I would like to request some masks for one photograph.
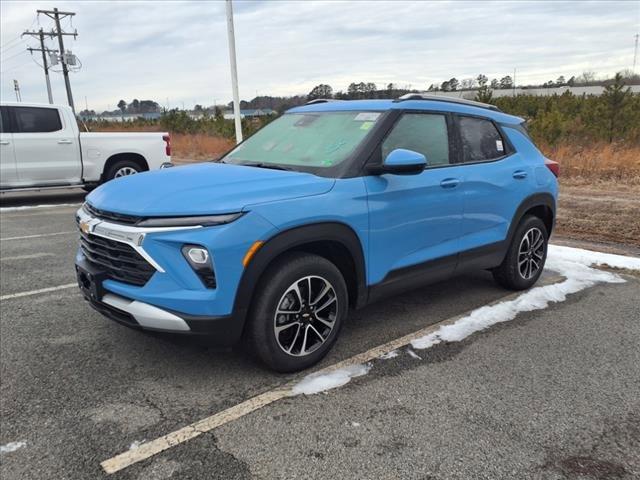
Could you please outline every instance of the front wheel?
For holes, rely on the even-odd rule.
[[[504,287],[514,290],[521,290],[529,288],[535,284],[542,273],[546,259],[548,243],[548,235],[546,227],[543,221],[537,217],[528,214],[522,220],[514,233],[510,247],[501,265],[492,270],[495,281]]]
[[[264,363],[275,370],[282,372],[291,372],[304,369],[316,363],[326,355],[336,341],[340,329],[348,311],[348,295],[345,282],[338,268],[323,257],[304,253],[293,253],[282,258],[269,268],[259,284],[250,314],[247,335],[250,347]]]

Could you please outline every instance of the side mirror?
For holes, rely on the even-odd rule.
[[[401,175],[409,175],[421,173],[427,165],[426,157],[422,154],[411,150],[403,149],[395,149],[388,154],[383,163],[382,170],[380,173],[387,173]]]

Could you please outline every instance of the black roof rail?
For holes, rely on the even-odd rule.
[[[494,105],[484,103],[466,99],[441,95],[435,95],[423,93],[411,93],[401,96],[393,102],[399,102],[411,100],[418,100],[439,101],[460,104],[477,107],[499,112],[503,112],[499,108]]]
[[[344,100],[332,99],[319,98],[317,99],[316,99],[306,102],[305,105],[312,105],[316,104],[332,102],[338,101],[342,101]]]

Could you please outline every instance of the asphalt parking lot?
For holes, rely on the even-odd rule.
[[[315,395],[286,398],[107,476],[100,463],[123,452],[285,384],[298,376],[274,374],[257,364],[242,350],[220,351],[179,338],[153,336],[125,328],[100,316],[85,303],[74,284],[73,260],[77,241],[73,216],[83,196],[75,193],[2,199],[2,208],[44,204],[72,204],[58,207],[3,210],[0,216],[1,307],[0,324],[0,446],[23,441],[21,448],[1,454],[1,479],[98,479],[371,478],[461,479],[478,478],[640,478],[640,279],[626,274],[626,283],[596,285],[543,310],[519,314],[516,319],[458,342],[414,352],[402,347],[395,358],[376,361],[374,369],[341,388]],[[328,366],[391,340],[508,296],[485,271],[402,295],[354,313],[341,334],[338,345],[321,366]],[[21,295],[54,287],[59,289]]]

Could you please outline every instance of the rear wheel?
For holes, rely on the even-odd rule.
[[[139,164],[131,160],[122,160],[113,164],[107,171],[105,180],[107,181],[111,180],[115,178],[132,175],[143,171]]]
[[[527,215],[522,220],[517,228],[508,251],[501,265],[492,271],[495,280],[504,287],[515,290],[521,290],[529,288],[536,283],[542,272],[546,260],[548,243],[548,234],[544,222],[536,216]]]
[[[250,347],[264,363],[275,370],[282,372],[298,371],[317,363],[333,346],[348,310],[348,296],[345,282],[338,268],[323,257],[304,253],[292,253],[282,258],[267,271],[259,284],[250,314],[247,335]]]

